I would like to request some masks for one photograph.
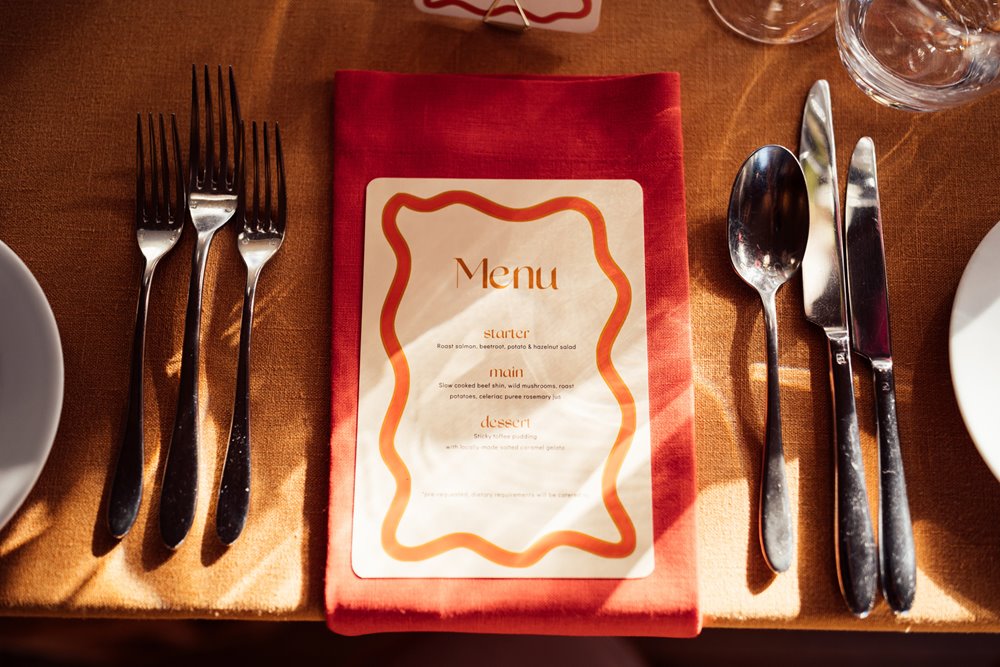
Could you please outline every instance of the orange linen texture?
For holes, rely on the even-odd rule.
[[[865,97],[840,65],[834,30],[796,46],[767,46],[741,38],[720,23],[705,0],[622,0],[603,2],[599,29],[586,36],[537,29],[520,34],[425,14],[406,0],[300,0],[282,3],[176,0],[168,6],[148,0],[118,0],[112,3],[2,3],[0,97],[10,101],[0,112],[0,237],[33,271],[52,306],[61,333],[66,371],[63,415],[49,461],[27,501],[0,534],[0,616],[187,617],[318,621],[323,618],[329,498],[332,191],[334,180],[334,71],[361,68],[412,72],[559,75],[678,71],[681,77],[688,263],[694,354],[699,600],[706,627],[976,632],[1000,632],[1000,487],[968,437],[953,395],[948,358],[948,325],[955,289],[974,248],[1000,218],[1000,94],[942,113],[914,114],[883,107]],[[790,572],[770,574],[759,551],[757,511],[766,393],[764,332],[759,299],[732,271],[726,243],[726,213],[734,176],[749,152],[766,143],[797,149],[804,97],[817,77],[830,80],[841,190],[854,143],[871,135],[877,149],[900,433],[917,551],[917,598],[909,617],[894,617],[882,600],[864,622],[849,615],[838,590],[834,552],[832,421],[825,337],[803,318],[799,277],[777,293],[784,444],[798,546]],[[174,112],[186,147],[192,64],[233,64],[245,119],[280,121],[288,175],[289,233],[259,284],[253,336],[251,510],[245,533],[225,549],[214,535],[215,502],[231,418],[244,276],[233,226],[218,233],[208,259],[202,335],[204,435],[198,514],[185,547],[171,554],[161,544],[156,516],[163,460],[175,411],[187,289],[195,235],[190,227],[156,271],[146,329],[146,492],[135,529],[118,544],[106,532],[103,500],[123,428],[132,328],[141,267],[134,226],[136,112]],[[876,510],[877,445],[869,365],[856,356],[857,407],[872,511]],[[500,107],[465,123],[506,122]]]
[[[610,77],[512,78],[342,72],[335,78],[331,489],[326,604],[329,627],[342,634],[419,630],[584,635],[692,636],[700,629],[695,542],[695,474],[687,245],[684,203],[679,77],[675,74]],[[350,548],[352,531],[365,187],[377,177],[600,179],[635,179],[643,186],[644,198],[655,557],[655,572],[647,578],[630,580],[524,579],[360,579],[352,571]]]

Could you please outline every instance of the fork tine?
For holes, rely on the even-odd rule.
[[[163,114],[158,114],[160,141],[160,167],[162,174],[162,192],[163,196],[162,207],[162,214],[158,213],[156,222],[165,223],[171,218],[170,193],[170,173],[167,144]]]
[[[224,89],[223,82],[222,67],[218,64],[217,75],[217,88],[219,107],[219,165],[218,180],[220,185],[226,185],[229,181],[228,133]]]
[[[148,113],[149,151],[151,175],[151,206],[150,211],[153,223],[160,218],[159,176],[158,171],[157,148],[156,146],[154,125],[152,113]]]
[[[235,186],[237,190],[237,208],[235,216],[238,223],[242,225],[245,231],[249,231],[249,227],[246,214],[246,193],[245,154],[245,127],[243,121],[240,121],[236,159],[236,163],[238,170]]]
[[[141,222],[144,216],[145,204],[145,175],[143,141],[142,138],[143,130],[141,114],[137,112],[137,131],[136,154],[136,222]]]
[[[266,121],[263,124],[263,142],[264,176],[264,203],[262,219],[260,223],[262,231],[273,231],[273,219],[271,209],[272,198],[271,193],[271,175],[268,125]]]
[[[199,110],[197,71],[196,65],[192,65],[192,94],[190,128],[189,162],[188,185],[190,190],[196,189],[201,169],[200,161]]]
[[[260,193],[259,176],[258,134],[256,121],[252,121],[253,168],[253,193],[252,218],[252,229],[256,230],[260,230],[260,220],[259,197]]]
[[[171,225],[182,224],[184,219],[183,212],[185,210],[186,198],[185,185],[182,176],[183,170],[183,166],[180,146],[180,142],[175,114],[170,114],[172,135],[174,152],[174,158],[176,197],[173,214],[169,216],[168,220]]]
[[[246,152],[240,149],[244,138],[243,128],[233,68],[230,65],[228,69],[229,79],[230,100],[231,114],[234,137],[234,160],[233,177],[234,181],[240,168],[240,163]],[[235,190],[235,182],[231,183]]]
[[[285,176],[279,124],[274,122],[277,182],[277,217],[275,223],[275,231],[283,235],[285,231],[286,215],[287,210],[286,205],[286,195]]]
[[[204,67],[204,90],[206,102],[205,114],[206,118],[206,122],[205,126],[206,132],[205,159],[205,184],[209,187],[214,187],[215,181],[215,169],[216,165],[215,160],[214,125],[215,121],[213,112],[211,86],[207,63]]]

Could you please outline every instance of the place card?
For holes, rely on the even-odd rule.
[[[456,180],[379,178],[369,183],[366,202],[357,445],[352,557],[353,569],[360,577],[463,577],[634,578],[650,575],[653,568],[645,276],[642,189],[631,180]]]
[[[544,29],[580,33],[593,32],[598,27],[601,8],[601,0],[519,0],[530,27]],[[483,20],[493,4],[493,0],[414,0],[417,8],[424,12],[452,17]],[[490,21],[521,27],[524,20],[514,0],[501,0],[490,16]]]

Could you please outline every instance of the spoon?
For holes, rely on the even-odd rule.
[[[763,464],[760,495],[759,530],[762,549],[767,564],[776,573],[785,572],[790,567],[795,541],[785,473],[781,426],[777,330],[775,296],[778,289],[798,271],[806,248],[809,218],[808,195],[803,172],[796,157],[784,147],[769,145],[756,150],[744,163],[733,185],[728,212],[728,237],[731,260],[736,271],[744,281],[757,290],[763,303],[767,352],[767,404]]]

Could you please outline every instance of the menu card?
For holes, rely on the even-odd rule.
[[[378,179],[369,183],[366,204],[355,498],[352,563],[360,577],[456,577],[635,578],[649,575],[653,569],[645,277],[642,188],[635,181]]]
[[[521,27],[526,19],[531,27],[569,32],[584,33],[593,32],[598,26],[601,9],[601,0],[520,0],[516,3],[512,0],[502,0],[498,2],[491,0],[414,0],[415,6],[423,12],[459,18],[467,18],[481,20],[489,13],[492,21]]]

